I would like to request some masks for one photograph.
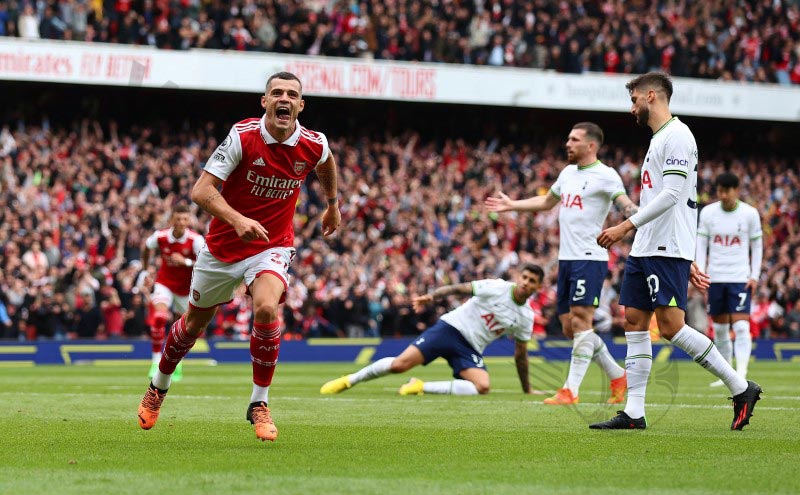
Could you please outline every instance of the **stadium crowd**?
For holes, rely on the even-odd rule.
[[[649,70],[663,70],[676,76],[800,85],[800,7],[792,0],[651,1],[479,0],[464,2],[448,0],[311,0],[202,0],[0,0],[0,36],[76,40],[143,45],[179,50],[197,48],[264,51],[297,54],[540,68],[572,73],[593,72],[645,73]]]
[[[382,139],[330,139],[340,170],[342,225],[333,240],[321,240],[318,218],[325,205],[317,182],[312,179],[302,191],[296,218],[297,254],[284,312],[286,339],[319,336],[413,336],[439,315],[411,313],[410,296],[442,284],[503,275],[520,263],[533,262],[544,267],[548,275],[546,287],[535,300],[541,314],[536,334],[560,333],[552,316],[557,259],[557,210],[535,215],[488,214],[482,200],[500,188],[516,198],[545,193],[565,163],[562,137],[554,137],[543,146],[505,143],[496,139],[472,143],[461,140],[427,141],[412,132]],[[86,119],[67,128],[28,122],[0,130],[0,336],[13,339],[146,337],[149,296],[154,268],[142,273],[143,240],[155,229],[165,227],[172,205],[189,202],[189,190],[205,160],[226,131],[211,124],[191,130],[139,125],[126,130]],[[800,183],[798,162],[754,156],[718,155],[702,159],[699,173],[701,205],[713,200],[712,185],[715,175],[727,167],[743,179],[742,197],[762,211],[765,236],[764,269],[753,307],[753,334],[760,337],[800,337]],[[235,339],[248,335],[251,308],[242,288],[232,302],[224,306],[208,331],[211,337]],[[605,145],[600,157],[617,167],[634,202],[638,200],[638,170],[644,147],[628,149]],[[612,277],[606,291],[613,298],[630,242],[615,247],[611,253]],[[689,313],[706,329],[703,295],[694,294]],[[197,210],[196,228],[202,232],[210,217]],[[618,223],[620,213],[612,211],[609,222]]]

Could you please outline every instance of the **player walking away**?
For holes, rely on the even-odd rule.
[[[547,194],[521,200],[512,200],[501,192],[498,197],[487,198],[485,204],[490,211],[536,211],[548,210],[560,203],[559,220],[560,231],[558,280],[557,285],[557,309],[564,335],[574,341],[569,371],[565,384],[554,396],[544,400],[545,404],[560,405],[578,404],[579,400],[579,388],[591,362],[595,361],[610,379],[611,393],[608,403],[619,403],[623,401],[626,388],[626,371],[616,363],[604,342],[593,330],[593,318],[600,301],[602,286],[608,272],[608,252],[597,245],[596,240],[613,202],[628,217],[636,211],[636,207],[626,194],[621,178],[615,170],[599,161],[596,155],[604,140],[602,129],[594,123],[585,122],[574,125],[566,143],[567,158],[571,164],[563,169]]]
[[[193,271],[188,310],[172,325],[159,366],[138,410],[140,426],[148,430],[155,425],[176,366],[192,347],[213,317],[218,306],[231,300],[235,289],[244,280],[253,300],[254,321],[250,344],[253,375],[253,389],[246,417],[254,426],[258,439],[274,441],[278,434],[268,407],[268,395],[280,349],[279,306],[283,301],[289,280],[288,269],[295,255],[293,218],[300,189],[308,174],[315,169],[327,201],[327,208],[322,215],[322,229],[324,237],[334,233],[340,222],[337,194],[337,168],[324,134],[304,128],[296,119],[304,107],[301,82],[294,74],[280,71],[269,78],[260,104],[265,110],[264,117],[248,119],[237,123],[209,159],[192,191],[192,200],[214,217],[210,223],[206,246],[200,251]]]
[[[698,229],[696,263],[704,271],[708,260],[708,273],[712,280],[708,292],[709,313],[713,319],[714,341],[721,354],[730,364],[734,353],[736,358],[736,370],[741,377],[746,378],[752,347],[749,318],[752,295],[760,275],[762,256],[762,232],[760,216],[755,208],[739,200],[739,179],[734,173],[724,172],[716,178],[716,189],[719,200],[701,209]],[[730,337],[731,326],[736,337],[732,347]],[[723,381],[712,382],[711,387],[723,386]]]
[[[527,343],[532,336],[533,311],[527,303],[528,298],[540,288],[544,277],[544,271],[537,265],[523,265],[516,284],[499,279],[490,279],[440,287],[429,294],[413,297],[412,302],[415,312],[422,312],[426,304],[441,300],[451,295],[473,295],[467,302],[442,316],[439,321],[425,331],[397,357],[382,358],[356,372],[325,383],[319,392],[323,394],[335,394],[350,388],[359,383],[381,377],[391,373],[403,373],[419,365],[427,365],[438,357],[446,359],[453,371],[454,380],[426,382],[413,378],[399,389],[401,396],[428,393],[462,395],[487,394],[491,386],[482,354],[488,344],[506,334],[515,337],[515,361],[523,392],[527,394],[532,393],[529,381]]]
[[[590,425],[594,429],[646,429],[645,410],[645,391],[652,364],[652,348],[648,325],[654,312],[661,335],[686,352],[698,363],[723,381],[733,395],[734,417],[730,429],[740,430],[749,423],[753,408],[760,397],[761,389],[757,384],[738,375],[707,336],[684,323],[689,282],[702,291],[709,286],[709,277],[694,263],[697,216],[696,189],[698,154],[695,139],[689,128],[670,113],[669,102],[673,91],[670,77],[661,73],[648,73],[631,80],[626,86],[631,95],[632,111],[639,125],[651,127],[653,136],[641,170],[640,211],[620,224],[603,231],[596,241],[603,247],[609,248],[631,230],[638,229],[625,268],[619,303],[625,307],[625,325],[627,344],[626,368],[628,377],[628,395],[626,407],[610,420]]]
[[[193,266],[204,243],[203,236],[188,228],[191,223],[191,214],[188,205],[179,205],[174,208],[170,220],[171,228],[157,231],[146,239],[143,254],[143,268],[147,269],[153,252],[157,250],[161,259],[154,285],[151,300],[150,330],[152,349],[152,362],[148,377],[153,378],[160,360],[165,336],[165,326],[172,317],[172,311],[180,315],[187,311],[187,306]],[[182,378],[182,367],[180,363],[173,374],[173,380],[178,381]]]

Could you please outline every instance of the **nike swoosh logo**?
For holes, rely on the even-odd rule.
[[[146,422],[144,418],[140,415],[138,415],[140,421],[143,426]]]
[[[573,297],[572,300],[575,301],[581,300],[584,299],[584,296],[579,296],[581,297]]]

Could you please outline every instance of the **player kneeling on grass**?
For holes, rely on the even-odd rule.
[[[451,295],[472,295],[467,302],[442,316],[439,321],[423,333],[397,357],[382,358],[357,372],[325,383],[319,391],[323,394],[333,394],[341,392],[363,381],[367,381],[392,373],[403,373],[419,365],[426,365],[439,357],[446,359],[452,369],[455,380],[447,381],[426,382],[413,378],[398,391],[402,395],[429,393],[463,395],[487,394],[490,388],[489,376],[484,363],[482,353],[488,344],[506,334],[514,337],[516,345],[514,355],[518,374],[524,393],[532,393],[529,381],[527,346],[532,334],[533,312],[527,302],[528,298],[540,288],[545,274],[538,265],[523,265],[516,284],[500,279],[490,279],[441,287],[426,295],[417,296],[412,299],[414,310],[419,312],[428,304]]]

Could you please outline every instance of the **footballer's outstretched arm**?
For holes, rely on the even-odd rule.
[[[265,227],[255,220],[246,217],[231,207],[223,197],[218,188],[222,185],[223,180],[204,170],[193,187],[190,198],[203,209],[215,217],[233,226],[240,239],[245,242],[249,242],[258,239],[269,241],[268,233]]]
[[[501,212],[508,211],[533,211],[533,212],[551,209],[560,202],[560,198],[551,191],[544,195],[518,200],[513,200],[501,191],[498,193],[499,197],[490,197],[485,200],[485,205],[489,211]]]
[[[436,289],[432,292],[428,294],[412,297],[412,305],[415,311],[419,312],[423,310],[425,305],[444,298],[450,295],[473,295],[473,290],[472,283],[466,283],[444,286]]]
[[[529,360],[527,350],[527,342],[525,341],[515,340],[515,346],[514,357],[517,370],[521,385],[524,393],[527,394],[533,393],[530,386],[529,369]]]

